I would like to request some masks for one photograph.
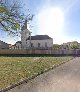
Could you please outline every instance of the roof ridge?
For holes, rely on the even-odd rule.
[[[42,40],[49,39],[53,39],[47,35],[34,35],[36,36],[31,36],[32,41],[33,40]],[[29,36],[27,40],[29,40],[30,38]]]

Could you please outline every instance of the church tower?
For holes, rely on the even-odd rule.
[[[27,29],[27,19],[26,19],[23,26],[22,25],[21,32],[21,36],[22,48],[25,49],[28,47],[29,47],[30,43],[31,42],[27,42],[27,39],[31,36],[31,32]]]

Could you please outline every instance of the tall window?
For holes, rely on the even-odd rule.
[[[31,47],[33,47],[33,43],[31,43]]]
[[[47,42],[45,42],[45,47],[47,47]]]
[[[18,44],[18,48],[19,50],[19,46]]]
[[[27,43],[27,38],[26,40],[26,45]]]
[[[40,47],[40,43],[38,43],[38,47]]]

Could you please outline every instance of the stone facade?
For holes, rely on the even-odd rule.
[[[22,42],[22,47],[23,49],[34,48],[41,48],[39,49],[44,48],[42,49],[52,48],[53,44],[53,39],[51,38],[47,35],[37,35],[35,36],[31,36],[31,39],[29,36],[28,40],[26,36],[26,39],[24,36],[24,40],[23,38],[21,42]],[[40,37],[42,38],[44,39],[40,39]],[[39,38],[36,38],[37,37]],[[36,39],[33,39],[34,38]]]
[[[22,47],[22,43],[23,42],[19,41],[17,43],[16,41],[15,47],[16,45],[16,49],[21,49]]]
[[[28,44],[26,44],[26,40],[29,38],[30,35],[30,31],[27,29],[21,31],[21,43],[22,43],[22,47],[23,49],[26,49],[26,47],[28,47],[29,46],[29,43]],[[27,46],[28,45],[28,46]]]

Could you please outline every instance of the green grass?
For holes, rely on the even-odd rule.
[[[67,57],[0,57],[0,89],[2,89],[11,85],[19,82],[20,81],[30,77],[37,74],[37,73],[44,72],[46,70],[51,69],[49,68],[56,66],[54,65],[60,64],[69,60],[73,58],[74,57],[69,57],[65,56]]]

